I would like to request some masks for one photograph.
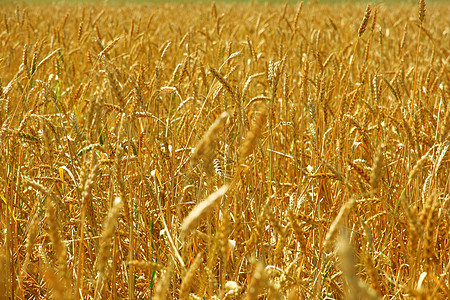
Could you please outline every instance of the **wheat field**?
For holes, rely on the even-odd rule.
[[[422,2],[418,4],[384,4],[374,5],[302,3],[294,4],[221,4],[191,3],[139,5],[69,4],[0,4],[0,299],[450,299],[450,201],[449,4]]]

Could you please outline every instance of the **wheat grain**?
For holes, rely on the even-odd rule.
[[[179,298],[182,299],[188,299],[189,291],[193,282],[195,274],[195,272],[199,269],[200,265],[202,262],[202,258],[200,254],[198,254],[189,268],[189,269],[186,274],[183,278],[180,289]]]
[[[323,243],[324,248],[327,248],[331,246],[331,244],[336,237],[337,236],[339,227],[342,226],[341,222],[344,222],[346,217],[347,217],[356,201],[354,200],[356,199],[352,198],[349,200],[344,204],[342,206],[338,214],[329,228],[329,229],[324,240],[324,245]]]
[[[372,10],[370,5],[367,5],[364,17],[360,25],[358,32],[358,36],[361,37],[364,32],[365,32],[369,19],[371,15]]]
[[[205,200],[201,202],[190,212],[188,216],[185,217],[182,223],[181,228],[182,232],[186,233],[196,226],[202,217],[209,212],[213,208],[217,201],[221,199],[226,193],[229,187],[228,185],[223,185],[220,189],[208,196]]]
[[[449,109],[446,5],[441,3],[410,3],[362,7],[355,4],[260,4],[254,2],[247,4],[199,3],[140,5],[109,6],[100,4],[71,7],[64,3],[3,5],[0,17],[0,68],[2,72],[0,83],[0,211],[0,298],[12,298],[143,298],[229,299],[252,298],[281,299],[285,298],[322,299],[410,297],[441,299],[448,298],[449,183]],[[110,218],[116,196],[120,196],[124,210]],[[332,252],[334,241],[344,236],[343,249]],[[108,231],[100,226],[102,220],[110,220]],[[204,258],[204,264],[194,259],[198,255]]]

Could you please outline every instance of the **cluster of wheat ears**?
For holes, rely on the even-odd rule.
[[[414,5],[322,5],[317,3],[292,5],[246,4],[189,4],[125,6],[82,5],[24,5],[4,4],[0,5],[0,297],[26,299],[89,299],[93,298],[176,299],[450,299],[450,195],[449,4]]]

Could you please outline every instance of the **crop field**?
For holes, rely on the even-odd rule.
[[[449,85],[450,5],[445,3],[389,4],[321,4],[317,3],[259,4],[188,3],[139,5],[71,4],[0,4],[0,299],[450,299],[450,120]]]

